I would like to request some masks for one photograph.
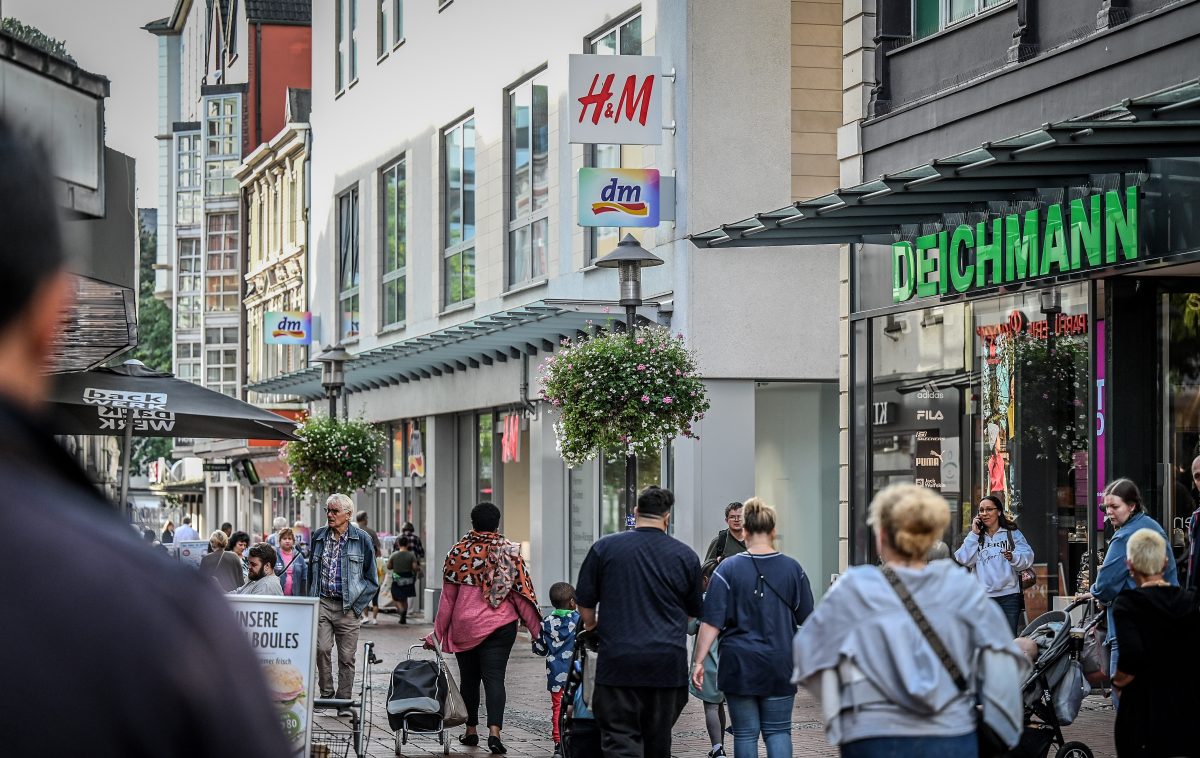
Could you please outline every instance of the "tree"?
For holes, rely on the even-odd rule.
[[[152,214],[140,210],[138,214],[140,249],[139,274],[138,345],[129,357],[140,361],[153,370],[170,373],[172,365],[172,327],[170,309],[155,297],[155,271],[157,240],[157,230],[151,222]],[[173,443],[169,438],[140,438],[133,450],[133,470],[143,470],[147,463],[160,457],[171,458]]]

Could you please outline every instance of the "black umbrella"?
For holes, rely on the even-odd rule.
[[[293,440],[296,423],[242,401],[148,368],[138,361],[129,361],[119,367],[58,374],[53,377],[48,406],[52,434],[119,435],[124,437],[122,454],[123,472],[121,502],[123,508],[127,495],[132,437],[239,438]]]

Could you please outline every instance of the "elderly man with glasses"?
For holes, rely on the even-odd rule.
[[[369,534],[351,524],[352,501],[346,494],[332,494],[326,502],[327,525],[315,531],[312,536],[309,595],[320,598],[317,646],[317,663],[320,693],[322,698],[350,699],[353,685],[359,620],[378,588],[373,545]],[[338,680],[335,694],[330,653],[337,642]],[[338,710],[339,717],[353,715],[348,708]]]

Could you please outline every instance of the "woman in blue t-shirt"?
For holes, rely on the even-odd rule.
[[[697,688],[703,687],[705,657],[719,633],[721,654],[717,686],[726,695],[734,734],[734,758],[755,758],[760,732],[767,748],[767,758],[791,758],[791,715],[797,687],[790,682],[791,641],[797,629],[813,610],[813,599],[808,579],[799,563],[775,550],[776,511],[757,497],[749,499],[743,507],[743,524],[746,535],[746,551],[726,559],[716,569],[706,595],[695,653],[692,680]]]

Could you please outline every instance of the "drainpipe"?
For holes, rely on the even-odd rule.
[[[523,410],[527,412],[531,416],[536,414],[537,410],[536,406],[530,401],[528,392],[529,390],[529,373],[528,356],[524,356],[521,363],[521,381],[519,387],[520,402]]]

